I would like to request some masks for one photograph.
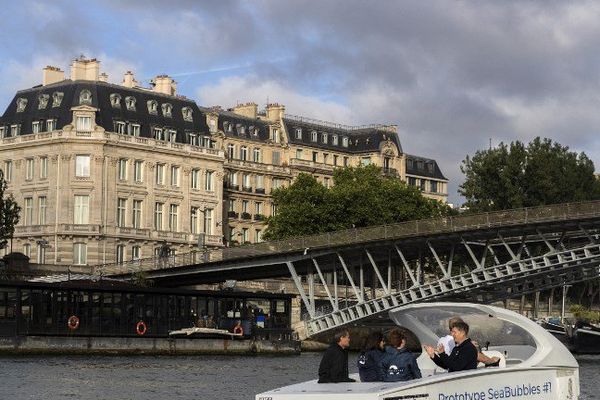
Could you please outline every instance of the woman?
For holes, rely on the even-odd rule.
[[[384,354],[384,335],[380,332],[372,332],[366,339],[361,353],[357,361],[360,378],[362,382],[367,382],[380,381],[384,378],[380,377],[380,372],[378,366]]]

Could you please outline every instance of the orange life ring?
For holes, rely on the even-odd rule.
[[[141,336],[145,335],[145,334],[147,331],[147,327],[144,321],[139,321],[136,325],[136,333]]]
[[[67,322],[67,325],[70,330],[75,330],[79,328],[80,322],[79,318],[75,315],[71,315],[73,316],[70,316]]]
[[[233,332],[235,334],[243,335],[244,332],[242,326],[240,325],[238,325],[234,327]]]

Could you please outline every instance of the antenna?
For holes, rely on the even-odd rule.
[[[489,150],[493,149],[492,148],[492,138],[489,138]]]

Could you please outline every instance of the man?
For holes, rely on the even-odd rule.
[[[350,335],[347,329],[337,330],[334,336],[334,342],[325,352],[319,366],[319,378],[318,383],[356,382],[354,379],[349,378],[348,365],[348,358],[347,349],[350,343]]]
[[[385,347],[385,354],[379,364],[380,376],[383,381],[390,382],[404,381],[421,378],[421,372],[414,355],[406,349],[406,338],[403,332],[399,329],[395,329],[390,332],[388,339],[390,346]]]
[[[449,334],[439,339],[437,343],[437,347],[443,344],[444,352],[449,356],[455,346],[455,342],[453,337]],[[499,366],[500,359],[497,357],[489,357],[480,351],[478,351],[477,360],[485,365],[485,367],[495,367]],[[465,322],[459,317],[452,317],[448,322],[450,332],[454,325],[458,322]],[[477,343],[473,342],[476,348],[478,347]]]
[[[445,353],[444,345],[438,345],[437,351],[431,346],[425,346],[425,349],[430,358],[440,367],[446,369],[450,372],[468,370],[477,368],[477,362],[478,352],[476,348],[468,337],[469,327],[465,322],[461,321],[452,324],[451,334],[455,342],[455,346],[449,355]]]

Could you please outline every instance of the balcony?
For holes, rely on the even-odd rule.
[[[245,160],[242,160],[230,158],[226,158],[225,165],[227,167],[237,169],[237,167],[248,170],[248,169],[253,170],[264,172],[266,171],[271,172],[286,174],[290,174],[290,170],[288,167],[262,163]]]
[[[252,187],[243,186],[242,189],[242,191],[250,193],[252,193],[253,189],[252,191]]]
[[[255,191],[255,193],[260,194],[265,194],[265,189],[263,188],[256,188]]]
[[[385,176],[394,177],[398,177],[399,175],[397,170],[393,168],[389,168],[383,168],[383,173]]]
[[[241,218],[245,220],[250,220],[252,218],[251,214],[247,212],[243,212],[241,215]]]
[[[262,221],[266,220],[266,216],[262,214],[255,214],[254,216],[254,220],[257,221]]]
[[[27,225],[25,226],[15,226],[15,233],[16,235],[27,234],[41,234],[49,232],[50,230],[49,231],[50,226],[48,225]]]
[[[299,169],[308,171],[319,170],[331,173],[333,172],[334,166],[329,164],[306,160],[295,158],[290,159],[290,165]]]
[[[134,237],[146,238],[150,237],[150,231],[149,229],[145,229],[129,227],[117,227],[116,230],[116,234],[119,235],[136,236]]]
[[[100,234],[101,230],[101,225],[81,224],[59,224],[59,232],[85,233]]]
[[[226,188],[230,190],[239,191],[239,185],[235,184],[229,184],[229,183],[225,185]]]
[[[237,213],[234,211],[228,211],[227,215],[229,219],[230,218],[238,218],[238,213]]]
[[[206,247],[210,247],[214,246],[218,247],[222,246],[223,242],[222,241],[223,237],[218,235],[204,235],[204,246]],[[196,243],[197,245],[200,234],[190,234],[189,237],[190,242],[195,243]]]

